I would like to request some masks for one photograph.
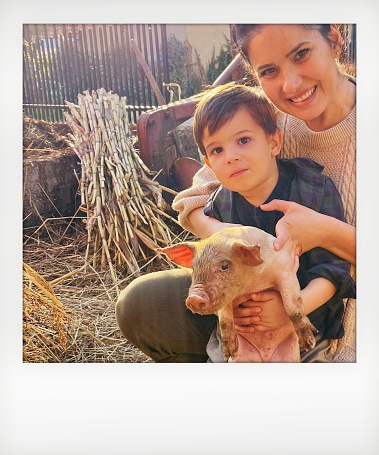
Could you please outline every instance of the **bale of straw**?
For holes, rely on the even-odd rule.
[[[171,189],[162,187],[154,179],[153,174],[142,161],[132,142],[126,107],[126,99],[102,88],[89,94],[88,90],[78,95],[78,105],[66,101],[69,111],[65,113],[66,121],[72,132],[67,134],[68,142],[80,159],[81,163],[80,189],[82,210],[87,214],[86,227],[88,233],[86,263],[91,258],[93,267],[108,267],[114,282],[117,286],[116,268],[121,265],[127,266],[128,272],[138,274],[138,260],[146,260],[146,248],[151,250],[174,242],[176,237],[174,228],[180,227],[176,219],[168,215],[168,206],[162,196],[162,189],[177,194]]]
[[[62,354],[66,351],[67,345],[67,341],[66,330],[64,324],[68,322],[69,318],[63,306],[56,296],[50,284],[28,264],[24,263],[23,268],[23,358],[24,362],[59,362]]]
[[[36,270],[24,262],[23,268],[23,362],[61,362],[70,357],[75,349],[72,334],[74,328],[76,335],[79,331],[84,333],[98,343],[103,344],[85,325],[80,322],[80,316],[62,304],[53,290],[53,285],[58,284],[73,275],[81,271],[81,268],[51,282],[47,282]],[[68,353],[68,348],[72,352]]]

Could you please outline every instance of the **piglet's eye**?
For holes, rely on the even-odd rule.
[[[221,264],[220,269],[223,271],[225,271],[229,269],[229,264],[226,262],[225,262]]]

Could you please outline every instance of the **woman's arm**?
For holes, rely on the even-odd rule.
[[[225,223],[220,221],[215,218],[208,216],[204,215],[204,207],[193,210],[188,216],[188,219],[192,226],[192,232],[196,234],[199,238],[206,238],[217,232],[232,226],[240,226],[237,224]]]
[[[213,172],[208,166],[204,165],[193,177],[193,183],[191,187],[180,192],[178,194],[174,199],[172,203],[172,208],[178,212],[178,220],[181,226],[200,237],[204,229],[205,234],[208,229],[205,225],[209,217],[199,215],[204,209],[204,207],[208,200],[210,195],[219,187],[220,183],[216,178]],[[197,208],[197,215],[192,216],[192,212],[196,210]],[[195,225],[199,222],[199,226]]]
[[[175,198],[172,204],[172,208],[178,212],[178,219],[181,226],[201,238],[206,238],[217,232],[231,226],[235,226],[235,224],[223,223],[215,218],[204,215],[204,208],[211,194],[220,186],[220,182],[218,181],[213,172],[209,167],[205,165],[193,176],[193,183],[191,187],[180,192]]]
[[[278,250],[290,239],[294,245],[298,256],[316,247],[322,247],[352,264],[356,265],[356,231],[355,227],[337,219],[317,212],[294,202],[278,200],[274,200],[266,204],[262,205],[261,209],[266,211],[277,210],[283,212],[284,216],[280,219],[276,226],[277,239],[274,243],[274,247]]]
[[[320,246],[347,261],[351,264],[356,265],[356,230],[355,226],[350,225],[334,218],[323,215],[319,215],[325,218],[322,224],[324,227],[325,231],[322,242]],[[328,228],[325,229],[325,224]]]

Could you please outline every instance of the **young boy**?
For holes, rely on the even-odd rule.
[[[204,210],[205,214],[224,222],[253,226],[275,235],[275,225],[282,216],[281,212],[263,212],[259,206],[274,199],[294,201],[317,211],[344,220],[343,208],[340,196],[332,180],[322,173],[323,167],[309,158],[278,159],[283,135],[277,127],[274,109],[262,92],[257,88],[231,83],[210,90],[204,94],[195,111],[193,128],[195,139],[207,165],[211,167],[221,185],[211,196]],[[325,355],[331,339],[341,338],[343,334],[342,318],[344,309],[343,298],[355,297],[355,284],[349,273],[349,264],[326,250],[316,248],[300,256],[297,274],[306,311],[310,320],[319,331],[315,349],[302,355],[302,361],[307,356],[320,356],[320,361],[326,361]],[[215,329],[207,346],[210,361],[223,361],[219,335]]]

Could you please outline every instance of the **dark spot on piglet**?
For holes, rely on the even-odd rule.
[[[223,331],[227,329],[228,329],[229,325],[228,323],[222,322],[221,321],[220,326],[221,331]]]
[[[302,323],[303,315],[300,313],[295,313],[291,315],[290,316],[291,321],[295,324],[300,324],[301,321]]]

